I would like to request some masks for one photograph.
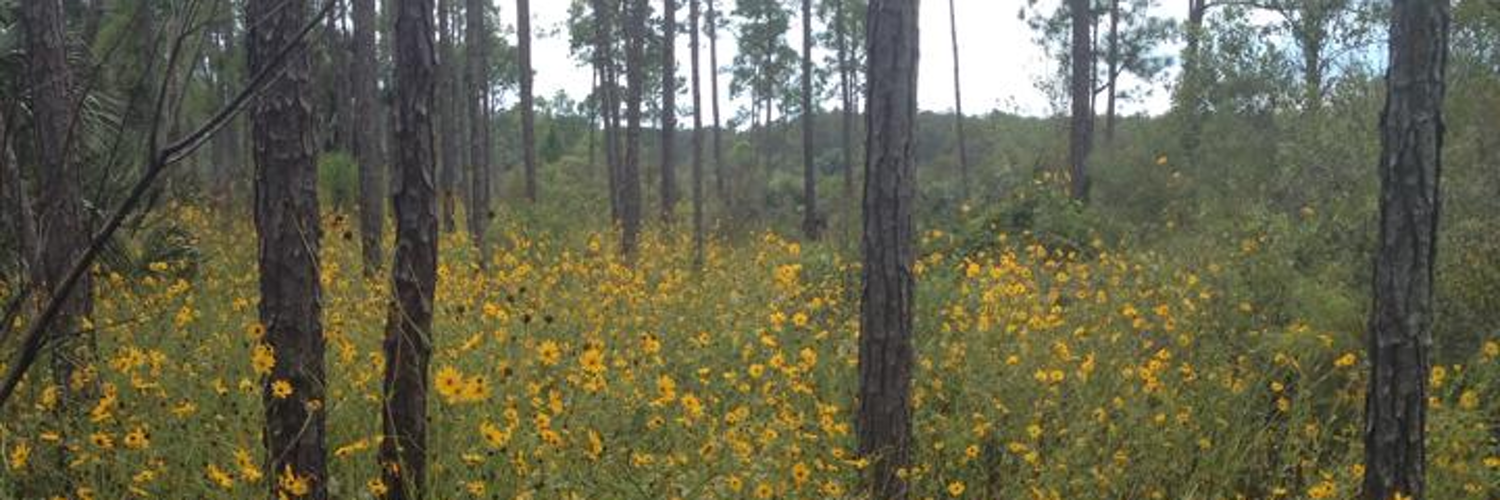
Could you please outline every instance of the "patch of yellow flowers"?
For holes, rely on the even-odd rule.
[[[501,226],[487,272],[479,271],[463,234],[445,236],[436,304],[429,454],[432,498],[635,499],[858,498],[863,467],[852,431],[858,354],[858,263],[823,246],[806,247],[771,233],[734,246],[712,241],[702,271],[694,271],[687,236],[650,234],[630,263],[612,254],[608,233]],[[1117,253],[1099,247],[1063,251],[1001,236],[984,252],[956,254],[949,234],[928,232],[920,259],[913,465],[904,471],[920,498],[1225,498],[1350,498],[1358,492],[1363,376],[1358,332],[1325,332],[1302,322],[1266,325],[1254,306],[1234,294],[1222,267],[1179,269],[1163,256]],[[291,395],[290,383],[265,380],[277,361],[255,317],[256,287],[252,233],[240,224],[214,225],[203,211],[178,207],[180,218],[199,227],[205,260],[191,276],[180,263],[153,263],[141,276],[104,275],[97,312],[101,362],[85,382],[101,388],[76,439],[66,439],[52,417],[57,394],[30,382],[0,421],[0,498],[47,474],[36,457],[44,450],[68,447],[71,473],[97,498],[261,498],[271,482],[288,498],[304,495],[315,478],[289,470],[264,472],[260,433],[262,384],[269,382],[274,398]],[[357,242],[327,238],[323,255],[331,490],[338,498],[367,498],[387,491],[376,464],[388,283],[359,277]],[[1439,365],[1432,370],[1430,498],[1486,498],[1500,495],[1500,462],[1492,426],[1500,368],[1500,344],[1491,341],[1462,365]],[[343,219],[328,219],[328,235],[344,232]]]

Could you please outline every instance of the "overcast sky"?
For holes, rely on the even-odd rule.
[[[956,0],[963,74],[964,112],[977,115],[997,110],[1043,116],[1052,112],[1045,96],[1036,82],[1054,70],[1056,63],[1048,60],[1029,26],[1018,16],[1028,0]],[[565,25],[570,0],[536,0],[532,2],[533,29],[545,36],[534,41],[537,95],[550,96],[562,89],[577,100],[590,92],[592,72],[570,56]],[[921,50],[919,105],[923,110],[943,111],[953,109],[953,74],[947,1],[929,0],[923,2],[920,20]],[[1158,83],[1142,103],[1121,103],[1122,113],[1162,112],[1168,104],[1167,90]],[[508,32],[514,33],[515,0],[491,0],[497,3]],[[735,41],[721,31],[720,62],[724,66],[734,59]],[[721,73],[720,81],[728,119],[743,102],[728,102],[729,74]],[[690,59],[686,34],[678,36],[681,72],[686,74]],[[788,43],[800,50],[801,42],[799,13],[794,12],[792,31],[786,35]],[[720,9],[731,11],[735,0],[719,0]],[[682,6],[679,23],[686,23],[686,0],[678,0]],[[1049,11],[1059,0],[1041,0],[1040,5]],[[1174,55],[1175,47],[1163,47],[1163,54]],[[707,72],[707,43],[705,39],[703,63]],[[649,0],[659,6],[660,0]]]

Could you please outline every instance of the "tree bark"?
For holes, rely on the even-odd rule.
[[[641,157],[641,143],[642,97],[645,78],[644,44],[646,19],[646,0],[625,0],[627,5],[625,22],[627,83],[625,156],[620,173],[622,226],[621,253],[628,256],[635,253],[641,225],[642,200],[639,173]]]
[[[613,48],[614,8],[605,0],[590,0],[595,16],[595,64],[601,80],[600,85],[601,92],[600,111],[604,132],[604,141],[612,224],[620,224],[624,221],[620,202],[621,184],[620,177],[618,80],[614,71],[615,63]]]
[[[489,91],[488,32],[485,7],[489,3],[485,0],[467,0],[466,18],[467,22],[466,38],[469,132],[470,138],[469,179],[470,185],[469,214],[469,229],[478,254],[476,261],[482,270],[487,266],[488,247],[486,239],[487,227],[491,219],[490,188],[491,166],[489,160]]]
[[[360,196],[359,200],[361,245],[364,271],[367,276],[373,276],[383,265],[381,244],[385,215],[384,183],[379,157],[378,104],[376,82],[376,69],[377,61],[375,52],[376,24],[375,0],[353,0],[354,48],[353,81],[354,105],[353,142],[355,159],[358,164]]]
[[[726,169],[723,158],[721,114],[720,105],[718,50],[717,28],[719,20],[715,6],[717,0],[706,0],[706,11],[707,33],[710,44],[710,86],[712,117],[712,150],[715,172],[715,190],[721,200],[728,200],[728,195],[726,178]]]
[[[959,42],[958,38],[954,0],[949,0],[950,28],[954,64],[955,118],[955,125],[958,143],[958,153],[960,166],[961,184],[961,198],[966,202],[970,197],[970,188],[971,184],[969,159],[966,145],[965,124],[965,116],[963,111],[962,102]]]
[[[1189,0],[1189,10],[1184,29],[1185,46],[1182,58],[1182,74],[1180,79],[1176,98],[1178,111],[1181,115],[1183,126],[1181,144],[1190,161],[1195,155],[1200,142],[1203,117],[1202,95],[1203,79],[1201,68],[1202,63],[1201,44],[1204,31],[1203,25],[1208,5],[1206,0]]]
[[[528,201],[533,203],[537,201],[538,191],[536,150],[535,149],[535,120],[533,86],[532,43],[529,0],[516,0],[517,10],[518,51],[520,67],[521,107],[523,154],[525,182],[525,193]]]
[[[397,120],[397,147],[393,195],[398,232],[392,276],[396,298],[388,312],[384,350],[386,365],[384,384],[383,438],[380,450],[381,471],[391,499],[424,498],[426,490],[426,405],[432,338],[433,301],[436,282],[438,223],[436,190],[433,182],[435,171],[434,142],[431,110],[434,102],[435,71],[432,0],[400,0],[395,29],[395,84]]]
[[[438,0],[439,64],[437,68],[438,85],[443,90],[437,93],[436,100],[439,135],[441,203],[442,226],[446,232],[455,232],[457,227],[456,215],[458,202],[458,189],[464,165],[460,138],[463,132],[460,126],[461,102],[461,72],[458,60],[457,41],[457,0]]]
[[[676,146],[675,142],[677,113],[676,104],[676,61],[675,57],[676,23],[675,14],[677,5],[675,0],[665,0],[663,14],[664,26],[662,76],[662,112],[661,123],[662,127],[661,146],[662,161],[661,168],[661,218],[666,225],[672,223],[678,198],[676,176]]]
[[[1119,69],[1121,63],[1119,46],[1120,0],[1111,0],[1109,13],[1110,19],[1108,39],[1107,72],[1107,82],[1105,140],[1106,145],[1112,145],[1114,140],[1117,122],[1116,106],[1117,102]]]
[[[40,259],[37,249],[36,221],[30,197],[29,187],[22,176],[12,148],[9,121],[11,106],[7,103],[0,106],[0,202],[4,202],[0,207],[4,214],[11,214],[2,228],[13,235],[16,253],[14,257],[17,273],[16,283],[24,282],[29,271],[35,267]]]
[[[692,194],[694,257],[695,267],[701,268],[704,264],[705,244],[705,220],[703,206],[703,124],[700,57],[700,0],[689,0],[691,69],[692,75],[691,79],[693,106],[692,162]]]
[[[812,54],[813,48],[813,29],[812,0],[802,0],[803,32],[803,55],[801,76],[803,165],[804,211],[803,229],[805,237],[812,242],[820,238],[821,220],[818,212],[815,155],[814,143],[815,139],[815,121]]]
[[[1388,97],[1382,118],[1380,233],[1374,266],[1374,295],[1368,323],[1368,354],[1370,373],[1366,406],[1364,499],[1387,500],[1399,493],[1415,500],[1424,499],[1425,432],[1433,316],[1434,274],[1441,205],[1440,182],[1444,128],[1442,109],[1445,93],[1444,74],[1447,60],[1450,7],[1448,0],[1394,0],[1389,41]]]
[[[915,301],[915,226],[913,214],[915,199],[915,129],[919,55],[918,2],[902,0],[872,0],[869,7],[867,45],[869,52],[866,179],[865,183],[861,318],[859,358],[860,385],[857,430],[861,455],[870,460],[869,485],[872,499],[903,500],[909,496],[907,481],[898,471],[910,464],[912,449],[911,381],[913,360],[913,308]]]
[[[60,0],[27,0],[20,5],[20,27],[25,33],[28,58],[28,78],[31,90],[34,142],[36,148],[38,193],[36,205],[38,263],[32,270],[32,280],[39,291],[38,298],[44,302],[51,299],[51,292],[59,286],[89,244],[90,236],[81,187],[81,170],[70,154],[74,138],[74,113],[73,76],[66,57],[65,21]],[[94,363],[93,334],[79,333],[93,309],[93,281],[86,273],[66,298],[60,313],[45,337],[52,348],[52,381],[59,395],[60,424],[54,428],[66,437],[71,434],[72,422],[81,409],[87,408],[91,390],[78,390],[70,382],[75,371],[87,369]],[[66,463],[68,448],[72,439],[68,438],[47,453],[56,457],[59,466]]]
[[[841,129],[842,151],[842,169],[845,199],[851,203],[854,198],[853,152],[854,148],[853,136],[856,100],[851,83],[851,71],[848,25],[845,12],[845,0],[835,0],[835,32],[842,104],[842,125]]]
[[[253,148],[256,166],[255,222],[259,238],[260,300],[259,313],[267,344],[275,351],[276,363],[264,384],[263,400],[266,411],[265,442],[269,459],[267,473],[295,475],[310,481],[311,492],[302,498],[327,499],[325,439],[325,343],[321,323],[322,304],[318,259],[321,238],[310,83],[311,61],[307,51],[294,51],[285,63],[281,76],[258,96],[252,107]],[[277,51],[293,41],[307,17],[307,1],[296,1],[283,9],[284,0],[249,0],[246,18],[262,21],[250,24],[248,63],[253,75],[272,63]],[[270,481],[271,499],[281,494],[279,481]],[[292,391],[288,396],[277,389],[288,383]]]
[[[1092,43],[1091,35],[1092,19],[1089,0],[1069,0],[1072,27],[1071,48],[1071,77],[1072,109],[1070,143],[1070,194],[1076,201],[1087,202],[1090,185],[1087,170],[1087,163],[1092,147],[1093,109],[1091,104],[1093,96]]]

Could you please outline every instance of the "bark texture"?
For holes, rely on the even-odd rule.
[[[821,228],[821,219],[818,211],[815,156],[815,120],[812,53],[813,49],[813,29],[812,0],[802,0],[803,53],[801,81],[803,162],[804,215],[803,226],[804,235],[808,240],[815,241],[819,239]]]
[[[442,91],[436,94],[437,117],[439,133],[440,170],[439,175],[442,226],[446,232],[454,232],[457,228],[456,215],[459,195],[458,190],[463,170],[463,157],[460,138],[462,134],[460,115],[461,111],[461,67],[458,60],[457,42],[456,0],[438,0],[439,62],[437,69],[438,86]]]
[[[391,499],[424,498],[426,490],[426,406],[432,338],[433,301],[436,281],[438,223],[433,126],[434,89],[436,82],[432,0],[398,0],[394,53],[397,126],[393,197],[396,217],[397,239],[392,276],[395,298],[388,312],[384,350],[385,359],[383,429],[380,457],[383,477]]]
[[[276,362],[263,387],[266,422],[264,438],[269,459],[267,473],[279,478],[290,475],[307,480],[312,490],[304,498],[327,499],[325,436],[325,342],[321,322],[322,302],[317,260],[321,239],[315,158],[314,117],[310,98],[311,62],[307,50],[291,52],[280,77],[267,87],[251,105],[253,148],[256,167],[255,223],[259,237],[260,320],[265,330],[265,341],[274,351]],[[292,42],[307,19],[309,3],[297,0],[283,9],[284,0],[249,0],[247,18],[263,20],[250,24],[248,64],[253,75],[271,63],[278,50]],[[272,499],[279,495],[282,481],[269,481]]]
[[[676,41],[676,0],[664,0],[663,21],[664,30],[663,39],[662,85],[661,150],[662,157],[661,170],[661,217],[664,223],[670,224],[674,220],[675,208],[679,197],[676,176],[676,148],[675,139],[677,124],[676,96],[677,92],[675,39]]]
[[[375,0],[351,0],[353,4],[354,74],[353,139],[355,160],[358,164],[360,196],[359,203],[361,244],[364,272],[372,277],[383,264],[381,244],[385,215],[384,183],[379,155],[378,103],[377,99],[375,39],[376,25]]]
[[[1071,91],[1072,107],[1069,162],[1070,166],[1070,194],[1074,200],[1086,201],[1089,195],[1088,160],[1092,150],[1093,112],[1093,67],[1091,26],[1093,26],[1090,0],[1069,0],[1071,15]]]
[[[468,213],[469,230],[478,254],[476,260],[482,269],[487,265],[488,248],[486,233],[491,217],[490,186],[491,168],[490,157],[488,32],[485,10],[488,2],[484,0],[467,0],[466,16],[467,20],[466,39],[469,133],[470,137],[469,178],[470,191]]]
[[[646,25],[646,0],[626,0],[625,34],[626,40],[626,69],[627,77],[625,153],[620,174],[620,200],[622,224],[621,254],[634,255],[641,227],[642,209],[642,198],[639,174],[641,160],[642,102],[645,73],[644,49]]]
[[[915,130],[919,51],[918,2],[905,0],[874,0],[869,4],[867,46],[869,56],[867,134],[868,153],[865,170],[862,288],[859,359],[859,402],[857,428],[861,455],[870,460],[868,484],[873,499],[900,500],[909,497],[908,483],[897,471],[909,464],[912,451],[911,377],[914,356],[912,339],[914,294],[915,228],[913,213],[915,198]]]
[[[1366,406],[1364,499],[1388,500],[1398,493],[1417,500],[1424,498],[1425,432],[1433,316],[1434,275],[1440,207],[1440,175],[1444,128],[1442,109],[1445,92],[1444,74],[1447,58],[1450,7],[1448,0],[1394,0],[1389,45],[1391,63],[1387,75],[1388,97],[1382,117],[1380,232],[1374,267],[1374,296],[1368,324],[1369,385]]]

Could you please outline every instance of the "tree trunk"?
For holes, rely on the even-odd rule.
[[[322,304],[318,259],[321,237],[311,102],[311,61],[307,51],[293,51],[285,63],[280,76],[258,96],[252,107],[253,141],[256,167],[255,222],[259,238],[260,320],[265,329],[265,341],[275,354],[276,362],[269,377],[264,380],[265,432],[269,475],[294,475],[309,480],[312,492],[302,498],[327,499],[325,440],[326,381],[324,366],[325,343],[321,323]],[[249,0],[246,17],[262,21],[250,24],[248,61],[251,75],[271,64],[278,50],[292,42],[307,18],[308,3],[298,1],[283,9],[284,0]],[[272,499],[283,493],[277,481],[270,481]]]
[[[639,175],[641,156],[641,140],[642,98],[645,76],[644,44],[646,19],[646,0],[625,0],[627,4],[625,24],[627,80],[626,114],[627,128],[626,133],[625,156],[620,175],[621,186],[622,230],[621,253],[628,256],[635,253],[641,225],[641,189]]]
[[[705,244],[705,223],[703,207],[703,133],[700,55],[700,0],[689,0],[691,69],[692,75],[691,79],[693,106],[692,162],[692,194],[694,257],[695,267],[701,268],[704,264]]]
[[[1092,19],[1089,0],[1069,0],[1072,27],[1071,48],[1071,75],[1072,109],[1070,143],[1070,194],[1076,201],[1087,202],[1090,184],[1087,174],[1087,164],[1092,145],[1093,111],[1091,104],[1093,96],[1093,83],[1091,35]]]
[[[424,498],[426,490],[426,405],[432,338],[433,301],[436,282],[438,229],[432,118],[435,78],[432,0],[400,0],[395,29],[395,86],[397,117],[397,141],[393,195],[398,237],[392,274],[395,298],[388,312],[384,350],[385,357],[383,435],[380,451],[381,471],[391,499]]]
[[[728,200],[728,189],[726,179],[726,169],[723,158],[722,133],[720,102],[717,28],[719,20],[715,6],[717,0],[706,0],[706,11],[707,33],[710,44],[710,86],[712,117],[712,150],[715,172],[715,190],[721,200]]]
[[[662,161],[661,168],[661,218],[666,225],[672,223],[678,198],[676,176],[675,140],[676,126],[676,61],[675,57],[676,23],[676,0],[665,0],[663,14],[664,26],[662,75],[663,79],[662,89],[661,146]]]
[[[812,62],[813,40],[813,29],[812,0],[802,0],[803,30],[803,53],[801,83],[802,96],[802,119],[804,211],[803,229],[806,238],[811,241],[818,240],[821,227],[821,221],[818,211],[816,188],[816,174],[814,140],[815,115],[813,93],[813,66]]]
[[[457,192],[464,166],[460,137],[463,133],[460,126],[461,102],[460,66],[458,60],[457,41],[456,0],[438,0],[439,64],[437,68],[438,84],[441,90],[436,96],[438,113],[436,117],[439,129],[440,173],[441,192],[440,197],[442,225],[445,232],[455,232],[457,227],[456,216],[458,201]]]
[[[0,213],[11,214],[0,228],[13,235],[16,253],[14,257],[18,278],[14,281],[19,284],[26,279],[27,272],[36,266],[40,258],[37,252],[36,218],[32,208],[29,189],[21,173],[12,149],[9,120],[11,107],[8,102],[0,106],[0,150],[0,209]]]
[[[470,139],[469,177],[470,191],[468,216],[470,232],[478,254],[476,260],[482,270],[487,266],[488,254],[486,232],[490,219],[490,180],[491,166],[489,162],[489,93],[488,32],[485,7],[489,3],[485,0],[467,0],[466,18],[467,22],[466,39],[469,131]]]
[[[1399,493],[1415,500],[1424,498],[1425,432],[1433,316],[1434,272],[1441,204],[1439,189],[1444,128],[1442,109],[1445,93],[1444,73],[1447,60],[1450,7],[1448,0],[1394,0],[1389,41],[1388,97],[1382,119],[1380,233],[1374,268],[1374,297],[1368,324],[1368,354],[1370,373],[1366,407],[1364,499],[1387,500]]]
[[[525,192],[528,201],[533,203],[537,201],[538,192],[535,141],[535,120],[534,105],[531,26],[529,0],[517,0],[517,27],[519,44],[518,51],[520,67],[521,111]]]
[[[842,169],[845,199],[852,204],[854,197],[854,178],[852,165],[854,148],[853,135],[855,112],[854,113],[855,99],[851,79],[850,55],[848,25],[845,12],[845,0],[835,0],[835,30],[842,109],[842,125],[841,129],[842,149]]]
[[[1204,84],[1201,69],[1201,42],[1203,34],[1203,25],[1207,7],[1206,0],[1189,0],[1189,11],[1184,30],[1185,48],[1183,52],[1182,71],[1176,98],[1178,110],[1182,117],[1183,126],[1181,144],[1190,161],[1195,156],[1200,140],[1203,116],[1201,90]]]
[[[360,195],[359,201],[361,245],[364,271],[367,276],[373,276],[383,265],[382,251],[385,199],[383,190],[382,167],[379,162],[378,104],[377,100],[375,39],[376,21],[374,0],[353,0],[354,44],[354,108],[353,139],[355,160],[358,164]]]
[[[620,201],[621,183],[620,178],[618,110],[617,77],[614,72],[613,33],[614,10],[606,0],[591,0],[591,6],[595,16],[595,64],[601,79],[600,118],[603,123],[608,186],[610,199],[611,221],[614,225],[624,222]]]
[[[1114,140],[1117,122],[1116,108],[1118,92],[1118,78],[1120,74],[1120,49],[1119,44],[1120,0],[1111,0],[1109,13],[1110,17],[1108,40],[1107,73],[1107,93],[1105,137],[1106,145],[1112,145]]]
[[[966,144],[965,125],[965,116],[963,111],[962,102],[959,42],[958,38],[954,0],[949,0],[950,25],[953,56],[955,103],[955,125],[958,143],[958,153],[960,166],[961,186],[961,199],[966,202],[970,199],[970,167]]]
[[[38,286],[40,300],[45,302],[66,277],[89,243],[90,237],[80,181],[80,168],[70,155],[75,129],[73,125],[74,111],[73,76],[66,59],[66,25],[60,0],[27,0],[20,5],[20,28],[25,31],[28,59],[27,75],[31,90],[34,141],[37,161],[37,248],[40,258],[33,270],[32,282]],[[94,359],[92,334],[79,333],[93,308],[93,282],[86,272],[65,300],[60,313],[45,337],[52,350],[52,381],[58,393],[61,422],[55,430],[68,437],[76,412],[89,407],[90,390],[76,390],[70,382],[74,371],[91,368]],[[59,466],[67,462],[66,450],[72,439],[66,439],[54,449]]]
[[[869,482],[871,498],[881,500],[905,500],[909,493],[905,477],[899,471],[909,465],[913,448],[911,428],[911,382],[913,359],[913,308],[915,301],[915,225],[912,211],[915,200],[915,131],[919,52],[918,3],[901,0],[871,0],[868,13],[869,101],[865,195],[859,361],[860,379],[857,428],[861,455],[871,460]]]

